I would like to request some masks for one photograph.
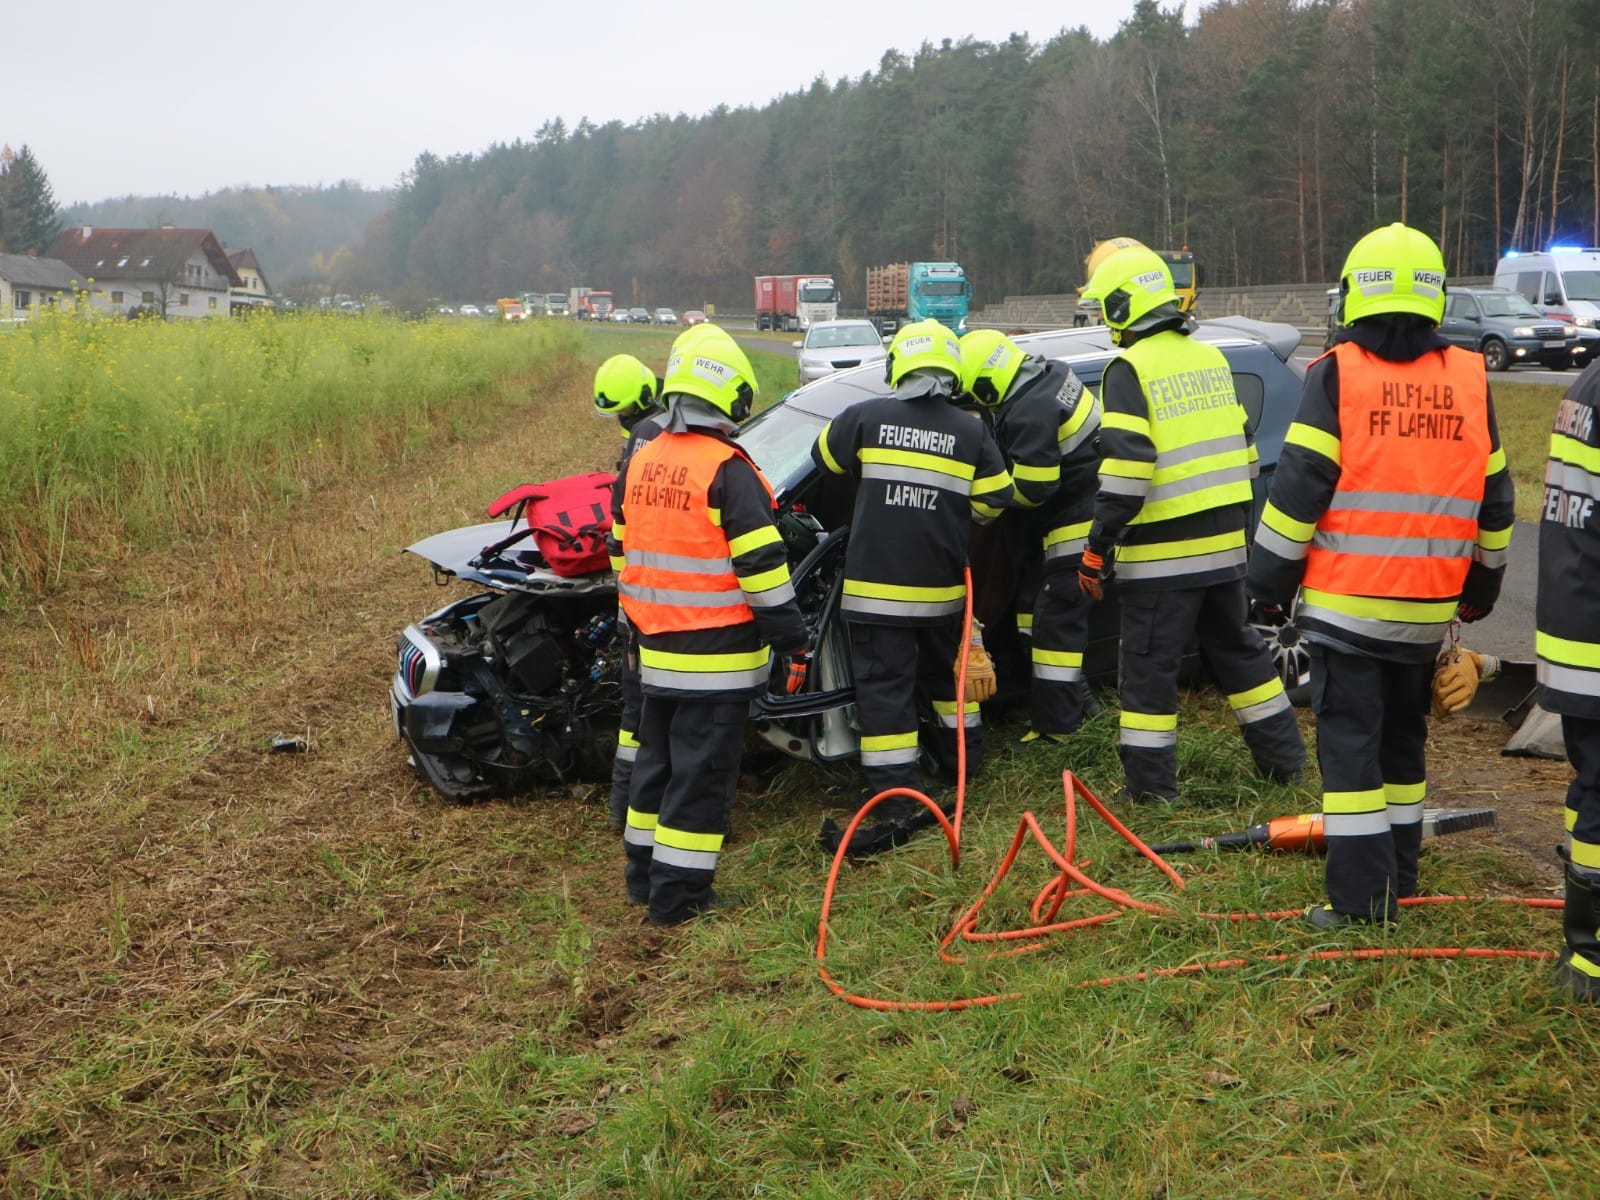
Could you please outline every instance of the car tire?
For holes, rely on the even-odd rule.
[[[1295,606],[1290,607],[1287,620],[1277,624],[1264,620],[1252,602],[1248,617],[1249,624],[1259,632],[1272,656],[1275,669],[1292,704],[1302,708],[1310,703],[1310,657],[1308,648],[1294,620]]]
[[[1482,348],[1482,353],[1487,371],[1502,372],[1508,370],[1510,365],[1510,357],[1505,343],[1497,338],[1490,338],[1485,341]]]

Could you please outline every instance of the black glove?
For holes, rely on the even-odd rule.
[[[1481,607],[1463,602],[1458,604],[1457,615],[1462,622],[1470,624],[1488,617],[1493,610],[1493,605]]]

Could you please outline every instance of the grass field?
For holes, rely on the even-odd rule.
[[[840,1002],[820,982],[813,953],[827,861],[813,843],[819,819],[846,806],[853,774],[751,757],[719,881],[751,900],[738,915],[663,934],[621,901],[620,858],[598,785],[458,809],[416,783],[393,736],[385,701],[396,632],[454,596],[399,548],[429,533],[480,519],[484,503],[510,484],[610,464],[616,434],[589,411],[589,375],[600,356],[629,348],[660,369],[668,333],[593,330],[482,386],[482,398],[350,433],[351,450],[213,537],[180,532],[63,557],[0,632],[0,1194],[9,1197],[1053,1197],[1571,1197],[1595,1194],[1600,1144],[1586,1088],[1600,1062],[1595,1022],[1551,993],[1547,963],[1522,960],[1315,960],[1318,949],[1556,946],[1553,914],[1481,902],[1409,911],[1400,928],[1325,939],[1288,920],[1217,922],[1206,913],[1291,911],[1320,895],[1319,863],[1294,856],[1187,856],[1181,892],[1091,818],[1078,832],[1089,875],[1163,908],[1058,937],[1033,954],[942,964],[937,941],[985,887],[1026,810],[1062,839],[1061,769],[1069,766],[1103,794],[1117,783],[1114,717],[1101,718],[1068,746],[1025,756],[1013,722],[991,730],[994,760],[968,802],[959,870],[933,834],[843,874],[832,918],[828,968],[849,990],[894,1001],[1017,993],[1015,1001],[959,1013],[870,1012]],[[1152,840],[1222,830],[1315,806],[1315,778],[1297,790],[1257,782],[1221,699],[1203,691],[1186,699],[1180,735],[1185,801],[1171,810],[1117,810]],[[1423,860],[1426,892],[1548,896],[1549,878],[1485,833],[1440,840]],[[1472,805],[1513,784],[1495,735],[1441,729],[1433,803]],[[1025,854],[985,910],[985,928],[1016,926],[1053,872],[1037,849]],[[1200,966],[1227,958],[1239,967],[1132,982],[1130,973]],[[758,354],[757,369],[781,397],[784,359]],[[273,732],[303,735],[307,754],[272,753]],[[1076,897],[1063,916],[1106,910]]]

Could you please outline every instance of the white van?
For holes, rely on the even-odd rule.
[[[1600,248],[1556,247],[1547,252],[1511,253],[1500,259],[1495,272],[1495,287],[1519,292],[1544,314],[1571,322],[1581,329],[1600,330]]]

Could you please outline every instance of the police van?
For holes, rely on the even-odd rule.
[[[1519,292],[1543,313],[1573,323],[1581,329],[1600,330],[1600,248],[1554,247],[1549,252],[1509,253],[1499,261],[1495,274],[1495,287]]]

